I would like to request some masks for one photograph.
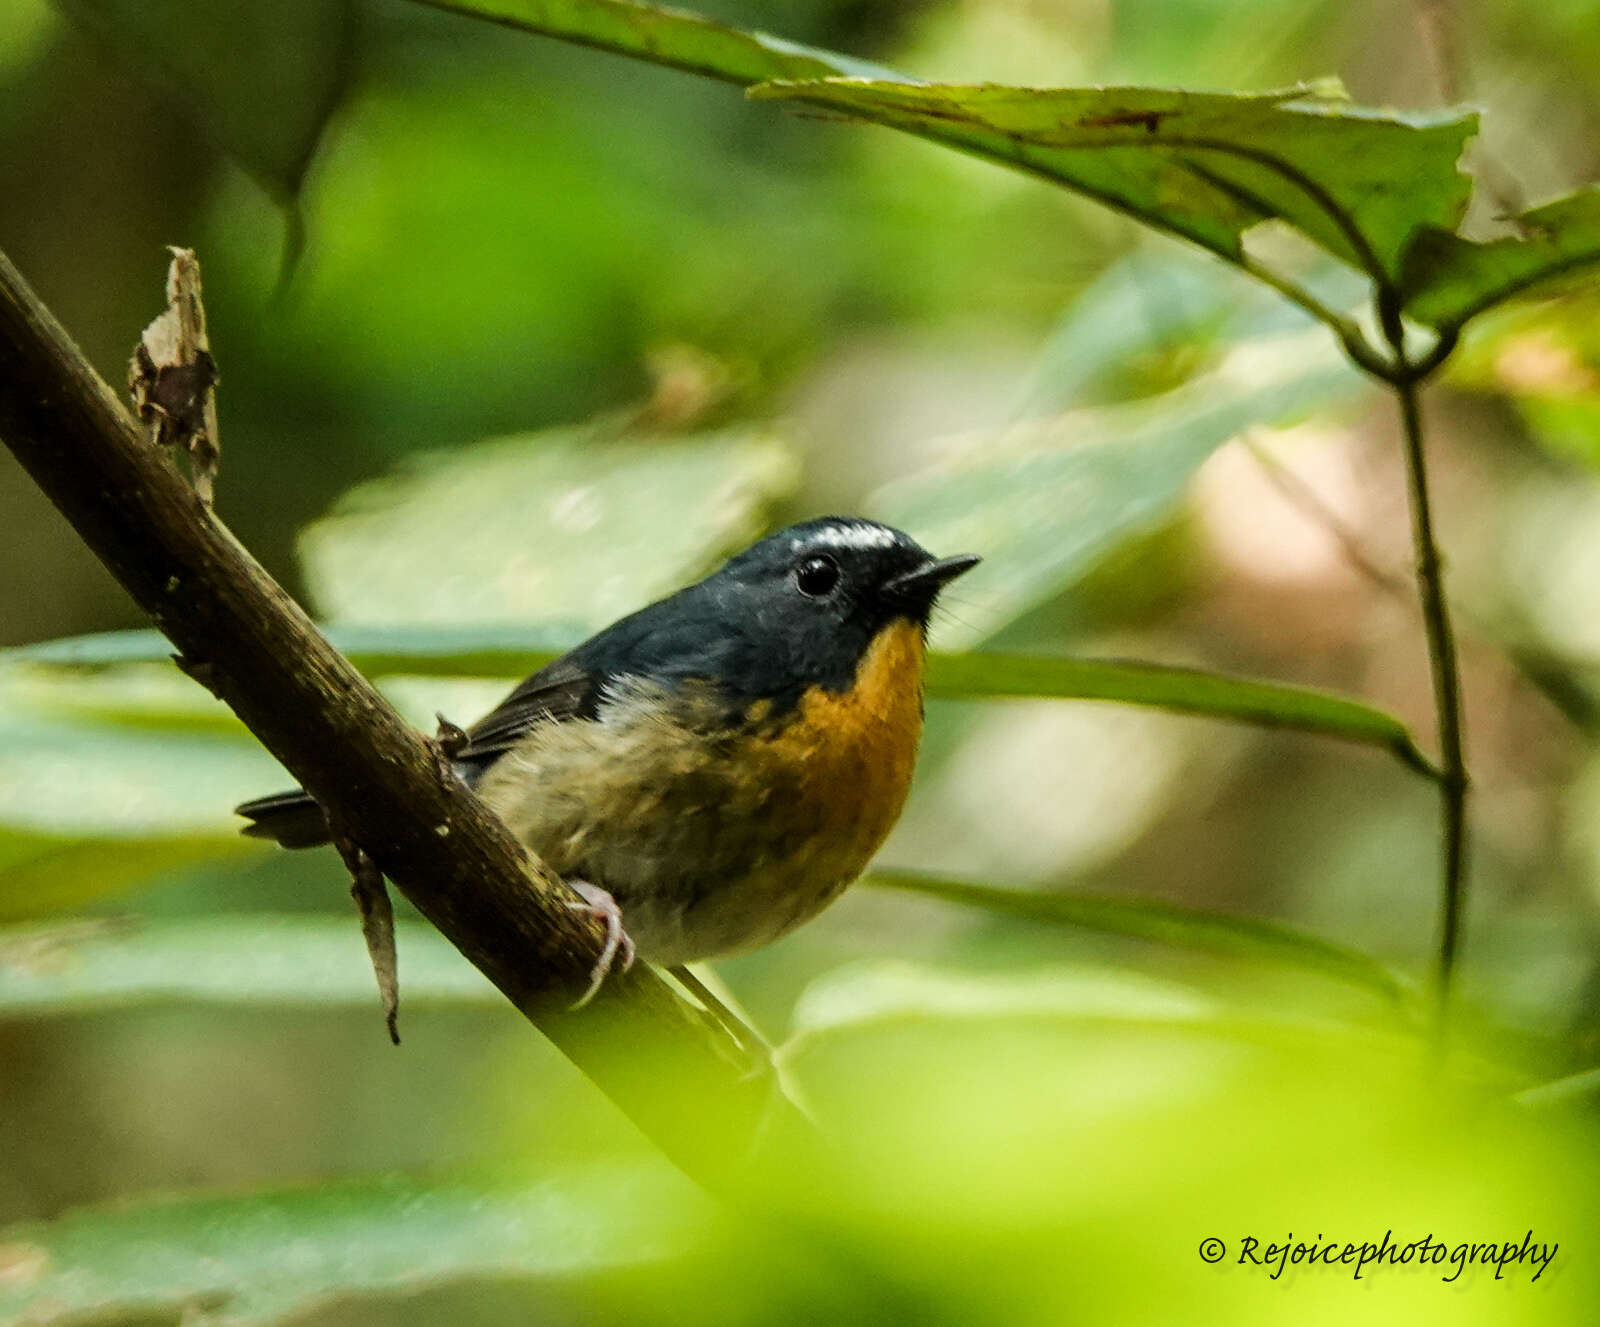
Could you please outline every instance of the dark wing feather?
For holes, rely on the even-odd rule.
[[[729,628],[729,615],[703,582],[618,621],[568,654],[558,658],[520,684],[497,707],[467,730],[467,743],[454,756],[456,769],[470,783],[476,783],[491,764],[539,725],[596,717],[604,688],[620,676],[647,676],[669,686],[690,679],[724,679],[750,671],[737,653],[745,640]],[[236,811],[254,822],[243,829],[244,834],[276,840],[287,847],[304,847],[327,841],[328,829],[317,803],[300,790],[247,802]]]
[[[605,687],[620,678],[641,675],[671,686],[688,679],[721,679],[739,671],[730,657],[742,642],[721,605],[702,582],[618,621],[524,681],[497,708],[468,729],[469,743],[457,757],[479,772],[540,724],[596,717]]]
[[[557,659],[523,682],[495,709],[468,730],[468,744],[455,754],[455,766],[462,777],[472,784],[497,757],[514,746],[535,725],[593,715],[600,685],[569,655]],[[329,830],[320,806],[300,789],[250,801],[236,808],[236,812],[253,822],[242,829],[246,835],[274,840],[288,848],[312,847],[329,841]]]
[[[536,725],[594,716],[602,680],[579,665],[572,653],[556,659],[520,684],[502,703],[467,730],[468,744],[456,754],[457,761],[470,767],[472,775],[478,773],[497,756],[514,747]]]

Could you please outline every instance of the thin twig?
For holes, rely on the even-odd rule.
[[[1359,536],[1315,491],[1300,475],[1280,461],[1247,432],[1241,440],[1268,480],[1288,503],[1321,527],[1337,542],[1346,561],[1372,583],[1387,593],[1410,601],[1412,587],[1403,576],[1379,565],[1366,553]]]
[[[1434,528],[1419,401],[1420,383],[1407,373],[1393,383],[1400,402],[1418,589],[1429,653],[1440,748],[1441,831],[1441,912],[1435,969],[1438,1028],[1442,1035],[1447,1015],[1452,980],[1459,949],[1467,845],[1465,816],[1468,779],[1464,758],[1462,713],[1456,640],[1443,584],[1443,568]],[[1390,335],[1397,357],[1404,354],[1394,335]]]

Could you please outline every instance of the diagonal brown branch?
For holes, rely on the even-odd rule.
[[[567,888],[527,854],[462,782],[443,773],[432,749],[316,630],[311,621],[220,524],[162,454],[144,440],[131,417],[4,256],[0,253],[0,438],[179,652],[180,666],[210,687],[328,810],[337,831],[371,857],[383,874],[684,1171],[717,1188],[730,1181],[757,1145],[790,1147],[809,1136],[808,1126],[767,1076],[751,1076],[741,1049],[643,966],[608,979],[601,997],[579,1016],[565,1011],[585,989],[600,945],[596,931],[569,909]]]

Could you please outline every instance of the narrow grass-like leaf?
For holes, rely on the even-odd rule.
[[[214,831],[173,831],[128,829],[116,835],[92,833],[50,833],[0,821],[0,923],[64,913],[123,892],[157,875],[253,852],[253,848],[222,822]],[[210,808],[221,823],[226,806],[219,804]]]
[[[0,920],[47,915],[118,891],[152,875],[242,850],[228,807],[281,776],[275,761],[240,729],[231,734],[198,731],[185,720],[178,728],[155,732],[46,712],[15,669],[0,670]],[[115,676],[91,679],[90,690],[116,691]]]
[[[1199,911],[1164,902],[1007,889],[913,872],[873,870],[867,883],[1033,920],[1272,963],[1321,974],[1361,988],[1394,1002],[1406,999],[1409,983],[1377,960],[1276,922]]]
[[[938,698],[1026,697],[1112,701],[1307,731],[1382,746],[1422,773],[1433,771],[1400,721],[1359,701],[1307,688],[1152,663],[980,652],[934,653],[928,659],[928,695]],[[557,635],[499,625],[433,625],[413,627],[349,624],[327,628],[331,641],[369,675],[514,677],[530,672],[579,642],[576,633]],[[95,670],[166,658],[171,649],[157,632],[133,631],[70,638],[16,649],[1,658],[54,670]],[[179,714],[173,726],[186,727],[187,717]],[[151,712],[141,709],[137,715],[154,722]]]
[[[282,1322],[330,1301],[416,1292],[473,1278],[574,1278],[646,1265],[687,1249],[695,1241],[698,1200],[675,1175],[644,1170],[592,1174],[524,1187],[388,1178],[347,1181],[306,1190],[219,1197],[163,1198],[71,1212],[55,1220],[0,1228],[0,1320],[7,1323],[165,1321],[224,1322],[234,1327]]]
[[[1466,240],[1447,229],[1429,228],[1417,234],[1405,257],[1401,285],[1407,315],[1443,330],[1453,330],[1490,307],[1519,295],[1551,293],[1570,281],[1592,277],[1600,262],[1600,189],[1591,188],[1529,210],[1513,220],[1519,235],[1483,243]]]
[[[560,633],[502,623],[443,623],[420,625],[398,625],[379,623],[334,623],[322,628],[332,643],[366,673],[373,676],[402,673],[419,676],[512,676],[531,671],[579,642],[581,635],[572,629]],[[9,662],[37,665],[52,669],[98,671],[136,663],[171,662],[172,646],[157,630],[140,629],[86,634],[0,651],[0,667]]]
[[[1600,1101],[1600,1068],[1592,1068],[1557,1079],[1520,1090],[1513,1099],[1520,1105],[1535,1110],[1573,1109],[1592,1110]]]
[[[176,920],[111,919],[0,928],[0,1017],[33,1017],[182,1002],[264,1007],[375,1008],[377,998],[357,921],[351,917],[232,914],[220,917]],[[504,1002],[489,984],[434,928],[419,923],[399,922],[396,929],[406,1007],[449,1005],[499,1009]]]
[[[966,654],[935,654],[929,660],[928,695],[941,698],[1038,697],[1112,701],[1301,730],[1385,747],[1413,769],[1432,775],[1433,770],[1400,720],[1356,700],[1307,688],[1198,670],[1147,663],[978,652]]]
[[[1099,1028],[1127,1034],[1192,1035],[1238,1040],[1303,1054],[1307,1044],[1338,1044],[1358,1055],[1396,1055],[1409,1059],[1426,1054],[1424,1042],[1407,1031],[1322,1018],[1247,1011],[1193,987],[1143,974],[1102,968],[1042,970],[1011,975],[979,974],[924,969],[899,961],[855,964],[824,975],[805,990],[795,1008],[791,1036],[779,1052],[786,1067],[797,1068],[811,1055],[851,1035],[875,1035],[895,1025],[939,1026],[978,1022],[1016,1027],[1045,1025],[1080,1030]]]
[[[1465,208],[1470,185],[1455,165],[1466,142],[1476,131],[1475,115],[1404,115],[1361,108],[1309,86],[1256,94],[1203,93],[1149,88],[1035,89],[989,85],[933,85],[849,78],[763,84],[750,92],[754,98],[794,100],[889,126],[1049,179],[1239,262],[1245,232],[1262,221],[1281,219],[1342,260],[1377,279],[1393,278],[1410,235],[1422,224],[1453,230]]]
[[[245,731],[229,707],[170,665],[170,645],[162,662],[151,661],[93,670],[55,667],[28,662],[28,647],[0,653],[0,697],[8,710],[40,720],[59,720],[175,734],[246,736]],[[138,633],[107,633],[107,642],[112,650],[129,650],[131,643],[115,638]]]
[[[494,622],[421,624],[349,623],[323,624],[321,629],[335,647],[370,676],[401,674],[424,677],[513,677],[532,671],[581,641],[581,634],[572,627],[560,632]],[[132,629],[61,638],[0,651],[0,673],[9,665],[23,665],[67,677],[77,673],[86,676],[131,665],[172,662],[172,646],[160,632],[150,629]]]

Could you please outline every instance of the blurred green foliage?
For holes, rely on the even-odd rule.
[[[0,663],[0,938],[0,1289],[0,1320],[344,1323],[952,1321],[1586,1321],[1598,1286],[1582,1241],[1596,1214],[1592,1066],[1600,1050],[1594,734],[1577,703],[1597,681],[1600,351],[1582,290],[1483,315],[1430,406],[1453,581],[1464,625],[1478,835],[1460,1027],[1448,1065],[1434,1064],[1408,994],[1434,939],[1431,790],[1412,768],[1356,747],[1217,724],[1220,713],[1347,735],[1409,756],[1431,725],[1416,619],[1390,584],[1409,556],[1392,422],[1305,314],[1222,267],[1057,190],[897,135],[816,124],[710,83],[397,2],[213,8],[0,0],[0,239],[111,379],[158,297],[162,242],[199,248],[223,379],[221,513],[415,719],[474,717],[522,670],[788,517],[845,507],[895,519],[938,550],[987,554],[940,621],[920,785],[881,878],[778,947],[719,965],[728,986],[782,1046],[784,1074],[836,1146],[826,1172],[760,1171],[729,1205],[693,1192],[429,930],[401,921],[402,1053],[388,1049],[336,861],[266,852],[235,837],[226,808],[282,777],[220,707],[170,670],[149,632],[38,642],[134,624],[98,569],[14,470],[0,471],[6,550]],[[1460,8],[1446,72],[1486,107],[1476,202],[1460,234],[1462,117],[1441,111],[1426,39],[1403,6],[1354,19],[1337,5],[1102,2],[880,5],[791,0],[713,14],[822,49],[694,31],[697,66],[738,82],[826,74],[836,47],[881,66],[972,82],[1259,88],[1339,72],[1360,102],[1412,107],[1394,118],[1265,98],[1079,93],[1044,102],[887,84],[807,85],[792,92],[1004,158],[1030,133],[1044,169],[1275,272],[1342,312],[1368,266],[1400,284],[1415,318],[1447,329],[1532,274],[1577,275],[1593,250],[1592,193],[1529,212],[1525,202],[1593,179],[1600,25],[1588,4]],[[1242,1240],[1379,1241],[1441,1244],[1443,1265],[1273,1268],[1241,1263]],[[505,0],[521,22],[595,21],[602,45],[646,40],[618,5]],[[1551,1267],[1456,1268],[1451,1250],[1524,1236],[1561,1246]],[[1375,259],[1257,158],[1262,143],[1345,205]],[[1210,147],[1168,143],[1169,112],[1202,114]],[[1066,695],[1193,710],[1203,718],[1061,702]],[[1121,669],[1072,654],[1189,666]]]

